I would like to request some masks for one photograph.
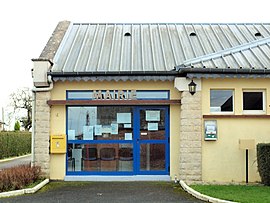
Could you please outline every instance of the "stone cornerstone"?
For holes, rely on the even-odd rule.
[[[180,164],[179,174],[180,180],[192,182],[202,181],[202,122],[201,91],[197,91],[193,96],[187,91],[183,91],[181,94],[181,98],[180,129]]]
[[[44,176],[49,178],[49,172],[50,168],[49,165],[50,159],[49,150],[50,128],[50,107],[47,103],[47,100],[49,100],[51,96],[51,92],[36,92],[36,94],[35,119],[34,123],[35,123],[34,145],[34,161],[33,165],[40,166]]]

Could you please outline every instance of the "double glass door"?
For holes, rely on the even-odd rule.
[[[107,174],[116,175],[121,174],[125,175],[148,174],[169,174],[169,114],[167,106],[116,106],[71,106],[67,108],[67,129],[68,141],[67,166],[67,175],[74,175]]]

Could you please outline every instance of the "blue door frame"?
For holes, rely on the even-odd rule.
[[[169,165],[170,167],[169,158],[169,110],[167,106],[136,106],[134,110],[134,141],[133,139],[134,145],[134,155],[135,153],[134,162],[134,173],[140,175],[162,175],[169,174]],[[141,130],[140,121],[140,111],[143,110],[164,110],[165,112],[165,136],[163,140],[141,140],[140,137],[140,128]],[[165,146],[165,170],[148,170],[150,171],[142,170],[140,168],[140,161],[141,163],[140,156],[141,152],[140,151],[140,145],[142,145],[143,144],[164,144]]]
[[[104,144],[106,143],[110,144],[114,143],[115,144],[133,144],[133,171],[127,172],[129,171],[68,171],[68,158],[66,155],[66,175],[168,175],[170,171],[170,159],[169,138],[170,134],[169,127],[170,126],[169,122],[169,106],[133,106],[133,140],[91,140],[93,141],[79,140],[67,141],[68,144]],[[165,110],[165,140],[140,140],[140,110]],[[165,170],[140,170],[140,144],[165,144]],[[68,105],[66,109],[67,114],[66,121],[68,120]],[[68,132],[68,125],[66,130]]]

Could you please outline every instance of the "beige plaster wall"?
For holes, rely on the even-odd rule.
[[[202,180],[211,182],[215,181],[220,182],[245,182],[245,150],[239,149],[239,139],[255,139],[255,144],[265,142],[270,142],[270,118],[255,117],[243,118],[231,117],[233,118],[214,118],[202,119],[205,120],[217,120],[217,129],[218,137],[217,141],[205,141],[202,138]],[[269,115],[270,89],[270,80],[264,79],[203,79],[202,86],[202,93],[203,97],[202,102],[202,109],[203,115],[212,115],[210,112],[210,89],[230,89],[234,90],[234,113],[231,115],[243,115],[242,106],[243,101],[242,94],[243,90],[250,89],[256,89],[265,90],[266,96],[266,114]],[[256,150],[249,150],[249,178],[250,182],[261,181],[257,171],[256,154]],[[204,135],[204,127],[202,127],[202,135]]]

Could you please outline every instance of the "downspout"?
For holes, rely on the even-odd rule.
[[[36,103],[36,92],[42,92],[51,91],[53,88],[53,83],[52,78],[49,74],[47,78],[49,85],[49,87],[39,88],[38,88],[34,86],[32,90],[33,95],[32,108],[32,133],[31,150],[31,166],[34,166],[35,160],[34,151],[35,135],[35,119]]]

